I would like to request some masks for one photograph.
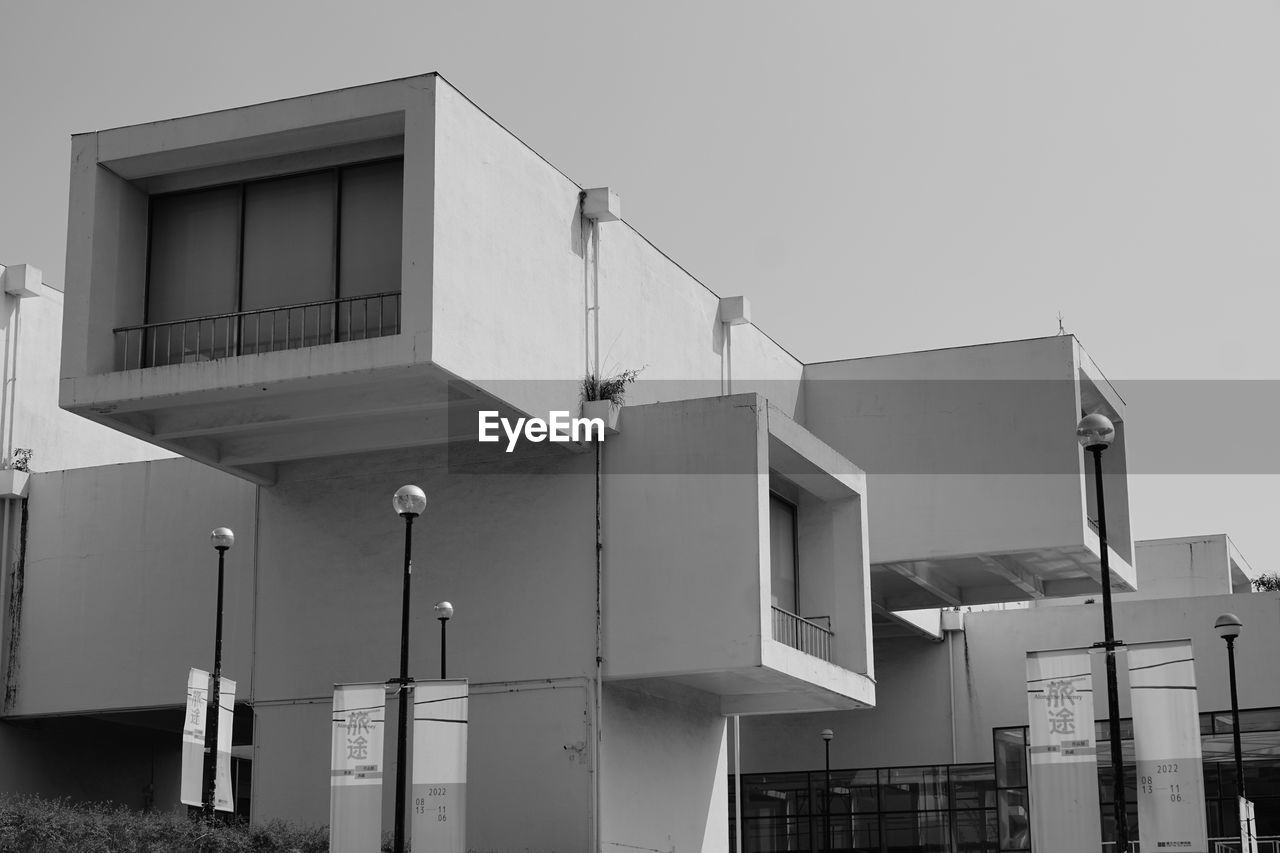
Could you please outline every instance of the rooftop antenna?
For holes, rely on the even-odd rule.
[[[1058,311],[1057,317],[1059,328],[1057,334],[1060,336],[1066,334],[1065,329],[1063,324],[1064,316],[1061,311]]]

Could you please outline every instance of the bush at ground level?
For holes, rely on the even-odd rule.
[[[109,803],[74,804],[68,801],[0,793],[0,853],[328,853],[328,827],[301,827],[279,821],[256,826],[189,819],[180,813],[137,812]]]

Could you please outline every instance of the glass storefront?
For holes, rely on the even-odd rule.
[[[830,771],[830,786],[824,770],[742,775],[743,853],[816,853],[829,850],[844,853],[1012,853],[1031,850],[1025,726],[993,731],[993,763]],[[1241,734],[1246,794],[1255,802],[1258,836],[1280,836],[1280,708],[1241,711]],[[1211,838],[1227,838],[1238,834],[1236,806],[1237,787],[1230,713],[1213,712],[1200,715],[1208,833]],[[1099,794],[1104,840],[1113,839],[1114,828],[1106,721],[1095,724],[1099,758]],[[1139,841],[1131,720],[1120,725],[1125,756],[1129,827]],[[736,845],[734,792],[730,783],[730,850]]]

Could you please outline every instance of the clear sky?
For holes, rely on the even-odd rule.
[[[1129,402],[1131,508],[1136,538],[1228,532],[1256,570],[1280,570],[1280,545],[1272,534],[1280,508],[1280,382],[1280,299],[1280,3],[1255,0],[869,2],[335,2],[116,0],[112,3],[0,0],[0,263],[30,262],[63,283],[70,134],[436,71],[579,183],[618,189],[627,221],[716,292],[750,297],[756,322],[804,362],[1038,336],[1058,331],[1058,313]]]

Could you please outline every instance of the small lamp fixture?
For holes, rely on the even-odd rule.
[[[449,601],[442,601],[434,606],[436,618],[443,622],[449,620],[452,616],[454,612],[454,607]]]
[[[1214,626],[1218,633],[1224,640],[1237,638],[1241,633],[1243,628],[1243,624],[1239,617],[1231,613],[1220,615],[1216,620]]]
[[[823,740],[828,742],[832,740],[834,736],[834,732],[830,729],[825,729],[819,734]]]
[[[426,506],[426,495],[422,489],[414,485],[405,485],[396,491],[393,500],[393,507],[398,515],[408,518],[413,518],[422,514]]]
[[[220,552],[224,552],[232,547],[234,543],[234,532],[229,528],[221,527],[213,530],[210,535],[211,543],[214,549]]]
[[[1086,416],[1079,421],[1076,432],[1077,439],[1084,449],[1090,451],[1107,449],[1113,443],[1115,432],[1114,426],[1110,419],[1101,414],[1095,413]]]

